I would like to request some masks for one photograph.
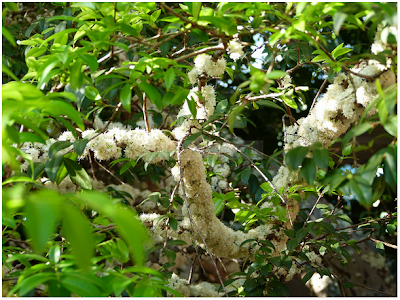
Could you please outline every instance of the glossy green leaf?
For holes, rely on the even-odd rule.
[[[159,110],[161,110],[163,105],[162,98],[157,88],[145,82],[142,82],[138,84],[141,90],[148,96],[151,101],[151,102],[155,104]]]
[[[70,244],[76,263],[84,272],[88,271],[91,265],[91,259],[94,253],[94,239],[91,231],[91,227],[87,219],[82,215],[77,208],[70,205],[64,205],[63,210],[62,231],[66,238]]]
[[[50,249],[48,253],[48,255],[49,259],[52,264],[56,264],[60,261],[61,251],[61,247],[58,245],[53,245]]]
[[[258,104],[256,105],[264,106],[272,108],[281,110],[285,113],[287,112],[279,105],[269,100],[260,100],[256,102]]]
[[[131,111],[131,106],[132,96],[131,85],[128,83],[123,86],[123,87],[120,94],[120,100],[124,108],[130,113]]]
[[[370,129],[372,128],[372,124],[368,122],[367,123],[363,123],[358,125],[354,127],[348,132],[347,132],[342,141],[342,148],[346,147],[345,146],[353,137],[358,136],[364,133]]]
[[[88,142],[88,139],[86,138],[82,139],[79,139],[74,142],[73,145],[75,151],[78,155],[82,155],[82,154],[85,149]]]
[[[387,147],[386,156],[385,154],[384,163],[384,178],[387,184],[391,187],[393,191],[396,191],[397,183],[397,143],[396,146],[390,145],[392,146]]]
[[[91,180],[89,176],[85,170],[76,162],[68,158],[64,158],[64,163],[70,177],[72,181],[84,189],[93,189],[92,185]]]
[[[45,170],[48,177],[51,181],[51,182],[55,182],[56,181],[57,173],[63,162],[64,156],[62,155],[57,155],[52,158],[46,161],[45,166]]]
[[[83,77],[82,66],[83,64],[81,59],[77,59],[72,65],[70,69],[70,84],[72,89],[75,90],[79,89],[82,86],[83,82]]]
[[[391,135],[395,137],[397,137],[397,126],[398,124],[397,119],[397,115],[390,115],[387,120],[383,125],[384,129]]]

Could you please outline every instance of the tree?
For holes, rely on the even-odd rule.
[[[111,3],[3,3],[3,244],[3,294],[24,296],[167,296],[276,296],[289,295],[288,282],[300,273],[305,284],[315,273],[335,279],[343,296],[359,284],[333,269],[330,263],[351,264],[350,248],[360,251],[360,244],[371,240],[381,254],[389,253],[397,226],[396,202],[397,170],[396,62],[397,6],[393,3],[183,3]],[[265,153],[246,143],[237,134],[255,136],[255,130],[273,140],[281,133],[281,143]],[[222,270],[223,262],[234,262],[235,271]],[[202,262],[211,264],[208,278]],[[303,206],[307,199],[314,204],[308,209]]]

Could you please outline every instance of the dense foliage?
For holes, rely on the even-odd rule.
[[[354,295],[355,287],[381,293],[352,280],[350,266],[356,255],[372,252],[360,245],[369,243],[396,268],[395,245],[397,230],[397,7],[395,3],[180,3],[3,3],[2,132],[3,206],[3,296],[296,296],[286,285],[297,276],[305,285],[315,274],[331,278],[337,285],[338,295]],[[345,268],[346,274],[333,267],[335,262]]]

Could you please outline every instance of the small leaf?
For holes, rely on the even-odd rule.
[[[169,68],[165,73],[164,76],[164,80],[167,90],[167,92],[171,88],[174,81],[176,75],[174,70],[173,68]]]
[[[271,107],[269,108],[279,109],[283,111],[285,113],[287,112],[279,105],[271,101],[267,100],[260,100],[256,102],[258,105],[262,106]]]
[[[190,111],[194,119],[196,119],[197,114],[197,110],[196,101],[192,99],[188,99],[186,100]]]
[[[333,20],[334,24],[333,29],[336,35],[338,35],[343,23],[346,19],[347,18],[347,14],[340,11],[337,11],[333,17]]]
[[[216,154],[210,154],[207,158],[207,164],[211,167],[215,167],[216,163],[218,159],[218,155]]]
[[[50,249],[48,254],[50,262],[53,264],[57,264],[60,260],[61,252],[61,247],[58,245],[53,245]]]
[[[23,296],[40,284],[42,284],[52,279],[55,279],[56,277],[54,273],[50,273],[44,272],[42,273],[38,273],[28,277],[22,280],[18,285],[20,285],[20,289],[18,294],[19,296]]]
[[[53,158],[55,154],[59,151],[68,147],[73,144],[69,141],[58,141],[54,143],[50,146],[49,153],[49,158]]]
[[[171,217],[169,219],[169,224],[172,230],[176,231],[178,226],[177,220],[175,218]]]
[[[81,59],[77,59],[70,69],[70,84],[72,89],[75,90],[80,89],[83,83],[83,77],[82,66],[83,64]]]
[[[247,168],[241,172],[240,175],[241,181],[242,181],[244,185],[248,185],[247,184],[250,178],[251,172],[251,168]]]
[[[368,122],[367,123],[363,123],[358,125],[357,126],[352,128],[344,137],[342,141],[342,148],[346,147],[345,146],[353,137],[358,136],[364,133],[370,129],[372,128],[372,124]]]

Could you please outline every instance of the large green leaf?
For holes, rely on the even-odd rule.
[[[305,158],[303,161],[302,166],[300,170],[300,173],[306,181],[308,185],[313,185],[315,179],[316,173],[316,165],[313,159]]]
[[[75,258],[75,261],[79,267],[81,267],[82,271],[86,271],[90,268],[91,264],[91,259],[94,253],[94,239],[92,234],[90,225],[87,219],[82,215],[77,208],[70,205],[65,205],[63,208],[62,232],[65,236],[70,244]]]
[[[56,227],[60,212],[61,195],[51,190],[42,190],[38,192],[30,194],[27,202],[24,208],[24,212],[26,219],[24,227],[28,237],[32,240],[33,249],[38,253],[41,253],[45,248],[47,242],[55,232]]]

